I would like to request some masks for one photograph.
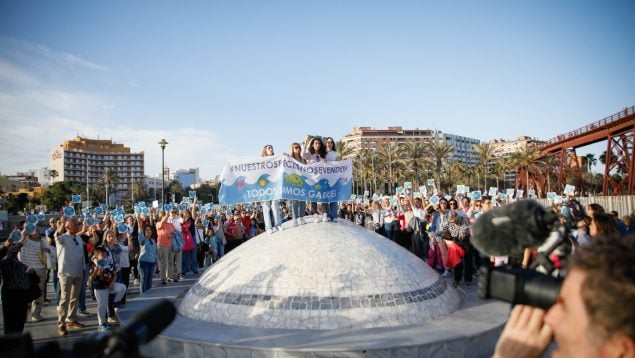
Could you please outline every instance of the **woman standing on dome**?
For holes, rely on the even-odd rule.
[[[295,225],[306,224],[304,219],[306,208],[306,202],[299,200],[291,200],[290,204],[293,223]],[[302,146],[298,143],[295,142],[291,144],[291,152],[290,156],[296,161],[303,164],[307,163],[305,159],[302,156]]]
[[[302,149],[302,156],[307,162],[307,164],[311,164],[320,162],[326,160],[326,149],[322,140],[318,137],[311,138],[308,134],[305,138],[304,145]],[[310,206],[312,214],[316,215],[315,221],[316,223],[320,221],[320,217],[318,216],[317,202],[310,202]],[[326,213],[327,209],[326,209],[324,204],[322,204],[323,212],[323,221],[325,221],[327,215]]]
[[[281,223],[279,200],[267,200],[262,202],[263,208],[263,213],[265,225],[265,230],[268,234],[272,234],[274,230],[281,231],[283,230]],[[262,150],[261,157],[274,156],[274,150],[272,145],[265,145]],[[273,216],[274,224],[272,227],[271,217],[271,213],[273,210]]]
[[[336,161],[340,158],[336,150],[335,143],[332,137],[326,137],[326,148],[325,161],[329,162],[332,161]],[[323,215],[326,215],[329,221],[337,222],[338,201],[331,201],[323,207],[328,208],[328,212]]]

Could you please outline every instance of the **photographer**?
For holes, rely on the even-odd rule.
[[[495,357],[540,357],[554,337],[557,344],[557,354],[567,357],[635,357],[635,265],[635,236],[622,237],[616,236],[595,238],[589,245],[580,247],[571,258],[568,268],[569,272],[563,284],[556,303],[547,311],[541,309],[523,305],[515,305],[496,347]]]

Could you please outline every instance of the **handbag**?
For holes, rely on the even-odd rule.
[[[174,252],[178,252],[182,250],[183,242],[182,232],[175,231],[172,235],[172,251]]]

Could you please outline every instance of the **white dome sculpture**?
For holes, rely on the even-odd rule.
[[[262,234],[241,245],[212,266],[187,293],[180,304],[179,313],[193,319],[229,325],[264,328],[328,330],[359,328],[392,327],[415,325],[449,314],[457,309],[463,299],[459,293],[424,262],[400,246],[385,238],[352,223],[341,220],[337,223],[313,223],[285,229],[272,235]]]

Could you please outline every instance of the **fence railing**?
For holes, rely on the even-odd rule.
[[[600,128],[609,124],[620,120],[624,118],[635,114],[635,106],[625,108],[621,111],[610,116],[604,118],[598,121],[577,129],[564,134],[560,135],[545,142],[540,146],[541,149],[558,142],[572,138],[592,131]]]
[[[607,212],[613,210],[617,211],[620,218],[626,215],[632,214],[635,210],[635,196],[592,196],[588,197],[581,197],[577,198],[585,208],[589,205],[587,204],[595,203],[600,204]],[[548,205],[548,199],[538,199],[539,202],[544,205]]]

